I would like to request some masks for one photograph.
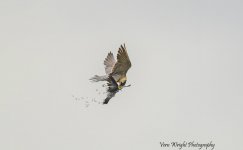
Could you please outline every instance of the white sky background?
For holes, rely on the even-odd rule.
[[[18,1],[0,1],[0,92],[0,149],[7,150],[68,150],[84,150],[133,150],[162,149],[158,142],[189,141],[204,143],[212,141],[216,144],[216,150],[240,149],[243,137],[243,121],[242,117],[243,83],[243,50],[242,40],[243,30],[243,16],[242,1],[205,0],[201,1],[172,1],[82,1],[78,0],[62,1],[56,0],[32,1],[28,0]],[[87,108],[79,101],[75,101],[72,95],[90,97],[98,86],[89,82],[88,79],[95,74],[104,75],[103,61],[109,51],[117,53],[118,47],[125,41],[133,67],[128,72],[128,84],[133,84],[116,95],[108,105],[96,105],[92,104]]]

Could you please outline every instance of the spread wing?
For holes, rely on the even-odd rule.
[[[108,76],[110,73],[111,73],[114,66],[116,62],[115,57],[114,59],[113,53],[109,52],[105,60],[104,59],[105,71]]]
[[[127,52],[126,50],[125,43],[123,46],[122,44],[118,51],[117,57],[117,61],[114,66],[112,70],[112,75],[125,75],[130,67],[131,67],[131,63]]]

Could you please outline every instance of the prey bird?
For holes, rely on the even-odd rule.
[[[115,60],[113,53],[109,52],[105,60],[104,61],[106,75],[100,76],[96,75],[90,79],[90,80],[94,82],[103,81],[107,81],[107,87],[108,85],[107,92],[107,96],[103,103],[104,104],[108,104],[109,100],[113,97],[114,97],[117,92],[125,87],[129,87],[131,85],[125,86],[127,79],[126,75],[127,71],[131,68],[131,64],[125,45],[126,44],[122,45],[121,45],[118,51],[117,58],[117,60]]]

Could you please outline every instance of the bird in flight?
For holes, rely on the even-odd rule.
[[[125,86],[127,79],[126,75],[127,71],[131,68],[131,64],[125,45],[126,44],[122,45],[121,45],[118,51],[117,58],[117,60],[115,60],[113,53],[109,52],[105,60],[104,61],[106,75],[100,76],[96,75],[90,79],[90,80],[94,82],[103,81],[107,81],[107,87],[108,85],[107,92],[107,96],[103,103],[104,104],[108,104],[109,100],[113,97],[114,97],[117,92],[125,87],[129,87],[131,85]]]

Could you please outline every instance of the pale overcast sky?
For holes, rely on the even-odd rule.
[[[239,0],[169,0],[165,1],[161,0],[128,0],[118,1],[106,0],[102,1],[62,0],[45,0],[41,1],[23,0],[0,0],[0,92],[0,150],[149,150],[169,150],[169,148],[161,148],[159,142],[174,142],[193,141],[201,143],[214,142],[218,150],[240,149],[243,137],[243,108],[243,46],[242,42],[243,30],[243,3]],[[128,72],[128,83],[133,85],[120,92],[106,105],[91,104],[86,108],[81,101],[76,101],[72,96],[92,98],[98,85],[90,83],[88,79],[95,74],[104,75],[103,61],[109,51],[116,54],[121,43],[125,43],[133,66]]]

